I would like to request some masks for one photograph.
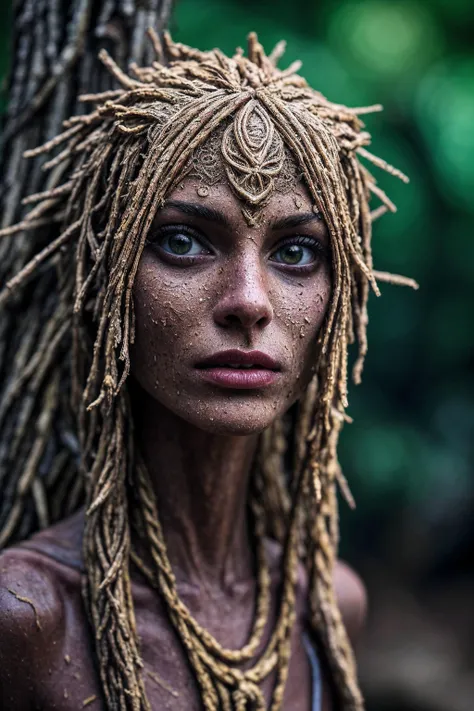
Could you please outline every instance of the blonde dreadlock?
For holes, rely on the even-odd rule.
[[[280,43],[268,58],[254,35],[249,36],[248,59],[240,50],[230,59],[217,50],[203,53],[165,38],[164,49],[154,33],[150,33],[157,57],[150,67],[132,66],[133,76],[125,75],[104,52],[102,58],[121,88],[81,99],[97,104],[94,112],[68,120],[61,135],[26,155],[54,154],[44,167],[50,171],[51,190],[30,196],[25,202],[36,205],[20,223],[1,231],[0,236],[29,232],[50,240],[23,269],[6,284],[0,296],[0,309],[17,290],[29,292],[31,308],[17,327],[17,357],[11,377],[0,392],[0,424],[5,435],[0,455],[3,501],[0,511],[0,546],[77,509],[85,488],[87,505],[83,548],[87,577],[84,593],[94,634],[105,701],[109,709],[141,711],[150,708],[143,683],[130,580],[131,559],[160,592],[195,673],[205,709],[265,709],[260,683],[271,671],[277,671],[270,709],[281,709],[290,652],[290,636],[295,614],[296,565],[301,558],[309,574],[311,623],[326,652],[345,711],[363,710],[353,657],[335,600],[332,575],[337,549],[337,483],[349,497],[335,451],[347,404],[347,346],[356,339],[360,350],[352,375],[359,382],[366,350],[367,302],[370,287],[378,294],[377,280],[415,285],[413,281],[372,270],[371,220],[394,207],[359,160],[359,156],[406,181],[405,176],[365,150],[371,140],[358,115],[380,108],[352,109],[329,102],[297,75],[298,63],[281,72],[275,65],[283,49]],[[241,130],[235,117],[246,115],[255,106],[271,130],[291,153],[332,237],[333,291],[326,324],[319,337],[319,353],[313,380],[299,404],[291,455],[294,466],[289,482],[283,470],[284,428],[280,420],[262,435],[254,473],[251,503],[259,552],[258,594],[254,627],[248,643],[240,650],[225,650],[192,616],[178,596],[148,474],[134,445],[133,421],[126,383],[130,368],[129,348],[135,329],[132,287],[150,224],[167,195],[185,175],[194,152],[222,125],[230,126],[225,133]],[[283,543],[283,589],[276,626],[260,658],[254,659],[268,615],[270,583],[261,541],[271,533]],[[149,555],[145,562],[131,545],[131,527]],[[263,196],[273,172],[269,169],[257,186]],[[245,198],[246,184],[233,174],[232,185]],[[383,204],[372,213],[368,210],[371,193]],[[251,668],[243,672],[238,665],[253,659]]]

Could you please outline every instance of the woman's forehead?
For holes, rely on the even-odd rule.
[[[241,200],[243,213],[249,225],[258,225],[262,217],[261,212],[269,203],[275,194],[295,194],[304,190],[302,183],[302,170],[291,151],[285,144],[271,116],[257,100],[251,100],[215,128],[199,146],[194,149],[185,171],[186,175],[197,179],[200,184],[198,190],[199,197],[208,197],[210,189],[216,185],[225,183],[231,187],[233,194]],[[302,199],[295,198],[298,203]]]
[[[186,215],[229,226],[236,230],[250,230],[245,216],[245,201],[235,193],[228,181],[224,180],[204,188],[198,177],[187,176],[168,196],[163,209],[168,211],[172,210]],[[314,221],[320,223],[322,236],[327,233],[324,223],[304,182],[300,181],[292,190],[284,193],[273,192],[259,212],[259,222],[250,228],[265,231],[269,229],[282,230],[288,227],[296,227],[300,224],[308,223],[312,217]]]

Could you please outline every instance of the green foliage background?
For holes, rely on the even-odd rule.
[[[370,305],[369,350],[363,385],[351,391],[350,412],[355,422],[345,428],[341,442],[341,459],[359,506],[354,514],[343,513],[343,552],[352,558],[371,553],[384,556],[402,515],[407,531],[434,535],[448,552],[464,534],[473,503],[474,420],[473,355],[474,335],[474,60],[474,15],[470,0],[341,0],[291,0],[178,0],[172,31],[176,39],[206,50],[217,45],[227,52],[244,43],[248,30],[256,30],[268,52],[281,37],[289,43],[283,62],[303,59],[302,75],[332,100],[351,105],[383,103],[385,112],[368,118],[367,124],[374,137],[373,150],[408,174],[412,180],[408,186],[380,173],[380,183],[399,207],[396,215],[385,216],[375,225],[374,248],[377,268],[413,276],[421,284],[420,292],[385,285],[381,299],[373,298]],[[394,549],[393,557],[404,556]]]
[[[422,286],[419,292],[386,286],[380,299],[372,298],[369,334],[370,345],[363,385],[351,390],[350,411],[355,423],[346,427],[341,440],[341,459],[358,503],[357,511],[350,515],[343,509],[343,552],[354,559],[363,554],[386,556],[393,531],[400,531],[402,518],[408,531],[435,535],[448,554],[463,537],[474,506],[473,462],[474,458],[473,318],[474,296],[474,56],[473,43],[474,17],[470,0],[343,0],[336,2],[329,0],[178,0],[171,29],[176,39],[204,49],[219,45],[226,53],[243,44],[249,30],[256,30],[268,50],[282,37],[289,43],[284,62],[303,59],[302,73],[313,86],[335,101],[352,105],[383,103],[386,112],[368,118],[368,125],[374,136],[373,150],[408,174],[412,180],[408,187],[381,173],[379,182],[399,207],[397,215],[385,217],[375,225],[374,249],[377,268],[414,276]],[[5,76],[9,54],[9,1],[0,0],[0,77]]]

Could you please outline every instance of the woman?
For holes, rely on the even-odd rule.
[[[393,207],[356,155],[404,178],[364,148],[371,140],[357,116],[364,111],[331,104],[296,74],[299,65],[277,70],[281,44],[268,58],[253,34],[246,59],[240,49],[232,59],[217,51],[203,53],[165,39],[165,50],[152,32],[157,58],[151,67],[134,68],[130,78],[103,56],[121,88],[86,99],[97,104],[94,113],[67,121],[65,133],[37,151],[50,152],[48,190],[28,200],[37,203],[22,223],[2,233],[34,232],[40,244],[38,255],[7,283],[0,298],[2,306],[23,289],[31,306],[18,325],[18,356],[2,394],[0,415],[4,435],[1,525],[1,545],[21,539],[40,526],[46,530],[4,552],[1,559],[1,653],[2,703],[8,708],[77,708],[81,705],[101,709],[363,709],[352,654],[343,623],[355,633],[363,614],[363,590],[355,574],[335,562],[337,543],[336,484],[350,497],[337,461],[336,446],[346,407],[347,345],[356,338],[360,349],[353,376],[358,382],[366,350],[366,308],[369,286],[378,294],[377,280],[410,281],[373,271],[370,244],[372,218]],[[375,214],[368,209],[371,192],[383,202]]]

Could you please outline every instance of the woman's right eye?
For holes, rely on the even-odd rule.
[[[211,251],[203,245],[202,241],[190,229],[183,226],[164,226],[154,235],[153,239],[148,241],[152,246],[157,247],[164,252],[172,257],[178,258],[197,257],[204,255],[210,255]]]

